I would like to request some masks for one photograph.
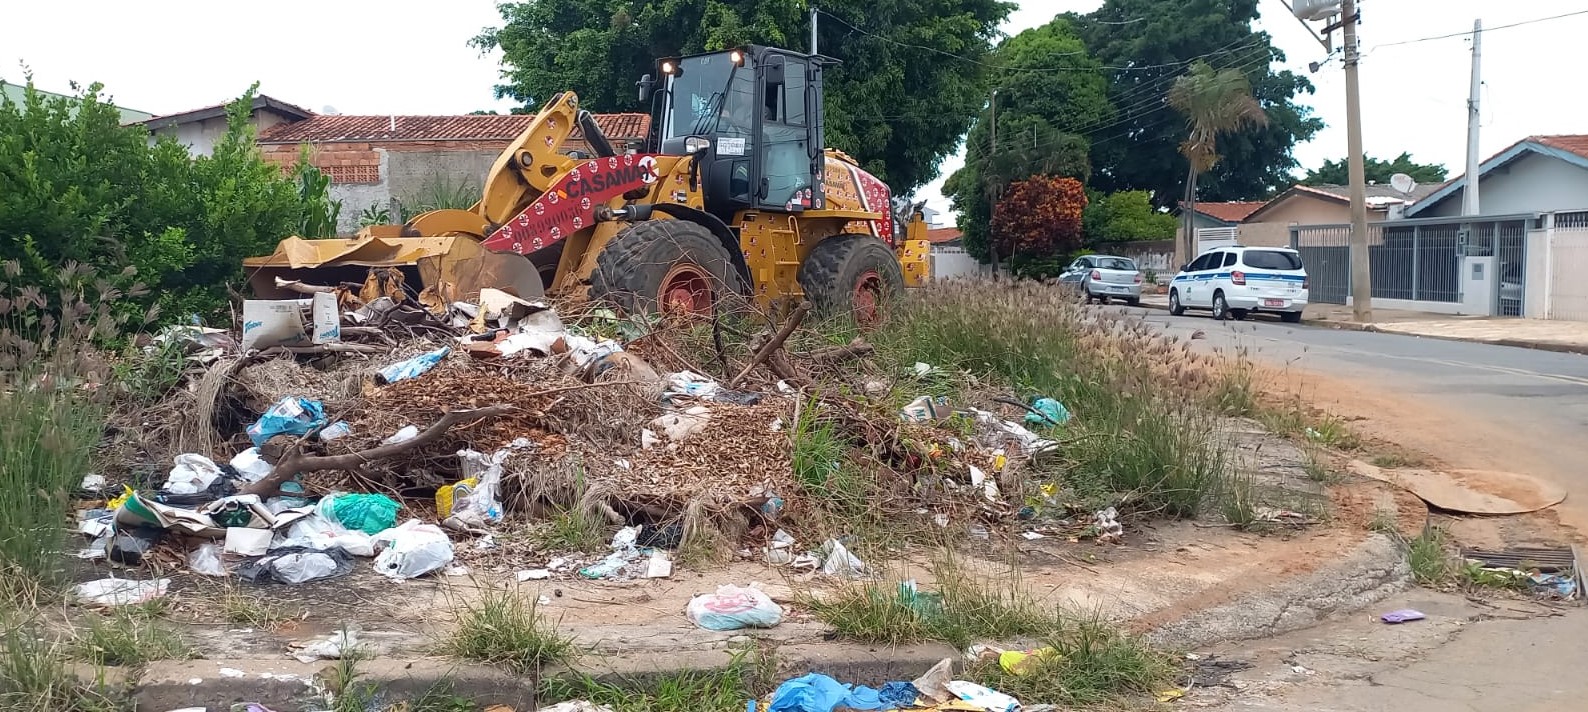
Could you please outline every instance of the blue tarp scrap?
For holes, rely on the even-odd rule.
[[[783,682],[772,695],[768,712],[830,712],[840,706],[857,710],[876,710],[885,709],[878,690],[862,686],[851,687],[825,675],[814,673]]]

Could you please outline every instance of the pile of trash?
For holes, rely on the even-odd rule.
[[[981,528],[977,522],[1024,518],[1043,506],[1018,475],[1027,464],[1058,451],[1053,435],[1073,417],[1057,400],[1002,401],[1019,409],[1016,419],[926,396],[896,412],[865,395],[886,392],[864,360],[873,350],[861,340],[791,356],[782,346],[805,312],[748,339],[749,363],[733,365],[718,352],[722,377],[702,374],[668,345],[665,325],[586,305],[567,306],[568,322],[550,304],[487,288],[470,301],[442,302],[431,292],[414,296],[397,269],[371,269],[366,282],[328,286],[282,283],[302,299],[244,301],[241,324],[233,331],[190,325],[168,328],[156,341],[182,345],[195,370],[167,401],[112,424],[111,445],[124,467],[84,478],[84,493],[105,503],[82,512],[83,557],[136,567],[155,551],[180,552],[195,573],[292,584],[346,576],[369,558],[375,571],[397,579],[461,570],[467,552],[491,551],[504,517],[517,513],[533,519],[574,509],[619,531],[607,556],[590,562],[551,558],[527,573],[621,579],[670,575],[669,551],[695,539],[796,569],[853,577],[865,569],[837,540],[796,552],[811,481],[796,478],[790,434],[814,417],[833,423],[849,445],[869,452],[883,482],[877,507]],[[818,389],[815,377],[856,361],[846,389]],[[1099,512],[1092,524],[1103,537],[1121,535],[1111,513]],[[906,378],[944,377],[928,364],[917,364]]]

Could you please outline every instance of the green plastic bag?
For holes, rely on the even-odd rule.
[[[1068,410],[1058,401],[1050,398],[1040,398],[1031,406],[1035,412],[1028,412],[1024,418],[1025,422],[1029,424],[1054,426],[1066,424],[1071,416]]]
[[[396,523],[396,514],[400,507],[398,503],[385,495],[377,494],[339,494],[333,496],[329,509],[334,519],[347,529],[362,531],[372,535],[393,527]]]

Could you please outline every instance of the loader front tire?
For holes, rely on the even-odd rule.
[[[592,299],[608,301],[627,313],[661,313],[699,316],[711,314],[718,300],[744,292],[742,282],[726,249],[706,227],[684,220],[658,219],[635,223],[621,232],[608,243],[597,257],[597,265],[591,276],[589,294]]]
[[[800,267],[797,280],[816,311],[823,315],[849,314],[861,326],[873,326],[884,320],[886,304],[902,292],[904,280],[900,263],[888,245],[878,238],[868,235],[847,234],[827,238],[815,247]]]

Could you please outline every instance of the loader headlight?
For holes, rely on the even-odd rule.
[[[731,62],[736,65],[742,65],[743,61],[743,55],[741,51],[737,50],[730,51],[729,57]]]
[[[687,137],[684,146],[686,154],[693,154],[707,149],[711,146],[709,139],[698,137]]]
[[[664,60],[660,66],[661,71],[663,75],[673,76],[679,74],[679,66],[677,62],[673,60]]]

